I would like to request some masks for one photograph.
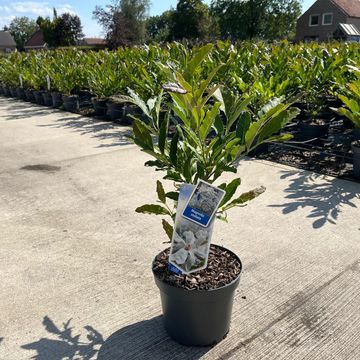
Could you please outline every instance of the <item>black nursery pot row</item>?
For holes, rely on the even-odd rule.
[[[40,90],[25,89],[20,87],[10,87],[2,85],[0,88],[0,95],[16,98],[26,101],[38,104],[39,105],[57,108],[63,107],[67,111],[77,113],[80,111],[80,101],[78,95],[64,95],[58,92],[51,92]],[[125,106],[124,104],[114,103],[106,99],[100,99],[93,97],[91,101],[94,111],[94,115],[97,116],[110,119],[112,121],[119,122],[123,124],[131,124],[131,119],[128,115],[134,115],[141,116],[141,113],[134,106]]]

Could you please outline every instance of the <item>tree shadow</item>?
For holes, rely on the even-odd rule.
[[[167,359],[188,360],[197,360],[211,349],[211,347],[190,347],[181,345],[172,340],[167,334],[164,328],[162,316],[158,316],[151,319],[142,321],[126,326],[110,335],[108,339],[104,341],[103,336],[91,326],[85,326],[86,334],[86,341],[82,340],[82,334],[73,335],[73,329],[70,325],[71,319],[64,323],[59,327],[46,315],[42,322],[46,330],[50,333],[48,338],[41,338],[40,340],[21,346],[23,349],[36,351],[38,353],[31,358],[37,360],[119,360]]]
[[[2,119],[7,121],[38,117],[48,115],[54,112],[58,112],[59,110],[41,106],[33,103],[25,102],[18,100],[12,99],[12,102],[9,104],[7,104],[5,110],[9,113],[2,116]]]
[[[40,360],[92,360],[98,351],[98,349],[104,342],[102,335],[91,326],[85,326],[87,342],[80,339],[81,333],[73,336],[72,331],[73,328],[70,325],[71,319],[62,324],[62,328],[56,326],[52,320],[46,315],[43,320],[43,324],[45,328],[55,338],[42,338],[38,341],[21,346],[24,349],[37,351],[37,354],[31,359]]]
[[[190,347],[181,345],[172,340],[167,334],[164,328],[162,315],[147,320],[141,321],[125,327],[117,331],[110,336],[101,347],[98,354],[97,360],[109,360],[122,359],[130,360],[157,359],[196,360],[200,358],[212,348],[210,347]]]
[[[328,223],[335,224],[345,206],[357,208],[354,199],[360,199],[360,188],[358,183],[334,178],[325,177],[319,174],[310,174],[305,172],[293,171],[283,171],[280,179],[290,179],[289,187],[284,191],[288,194],[284,197],[289,201],[283,204],[268,205],[272,207],[282,208],[283,214],[288,214],[302,208],[310,208],[310,214],[306,217],[314,219],[313,228],[318,229]]]
[[[40,127],[63,128],[71,129],[81,135],[90,134],[94,138],[101,140],[113,140],[113,142],[100,144],[96,147],[107,147],[120,146],[132,144],[132,141],[127,137],[133,133],[129,126],[124,126],[108,121],[78,115],[76,116],[67,116],[57,119],[54,123],[42,125],[37,125]]]

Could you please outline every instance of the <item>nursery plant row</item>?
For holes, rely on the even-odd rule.
[[[78,112],[84,98],[93,106],[95,115],[107,116],[112,120],[130,121],[126,113],[134,113],[133,107],[123,105],[135,97],[145,102],[156,97],[162,90],[162,85],[172,79],[175,72],[187,78],[186,70],[194,68],[191,85],[200,85],[203,80],[211,77],[210,90],[218,84],[222,84],[233,94],[243,99],[247,110],[254,114],[261,112],[274,99],[282,99],[283,102],[292,103],[301,110],[296,120],[296,133],[301,133],[296,140],[303,141],[311,141],[326,137],[330,122],[335,117],[346,118],[355,129],[350,136],[352,141],[360,137],[360,104],[360,45],[355,43],[300,44],[292,45],[285,41],[277,44],[243,42],[238,44],[220,41],[215,44],[191,47],[178,43],[172,43],[165,46],[153,45],[139,47],[119,49],[115,51],[83,51],[76,49],[65,49],[24,53],[14,53],[0,57],[0,91],[3,95],[17,97],[43,105],[57,107],[63,106],[68,111]],[[202,58],[201,66],[197,66],[197,61]]]

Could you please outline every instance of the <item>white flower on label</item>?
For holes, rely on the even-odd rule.
[[[195,266],[206,258],[208,245],[207,242],[208,234],[206,230],[198,230],[195,235],[192,231],[184,231],[182,237],[176,232],[174,235],[174,241],[173,252],[170,257],[172,262],[173,261],[186,271],[189,271]]]

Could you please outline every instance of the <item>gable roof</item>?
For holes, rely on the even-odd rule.
[[[347,16],[352,17],[356,17],[360,18],[360,0],[331,0],[331,2],[335,4],[338,7],[344,12],[345,12]]]
[[[0,31],[0,46],[5,47],[16,47],[16,44],[12,36],[9,32],[5,31]]]
[[[106,45],[106,40],[102,38],[83,38],[82,43],[86,45]]]
[[[37,30],[30,38],[27,42],[26,41],[25,47],[44,47],[46,44],[43,38],[43,34],[42,30]]]

